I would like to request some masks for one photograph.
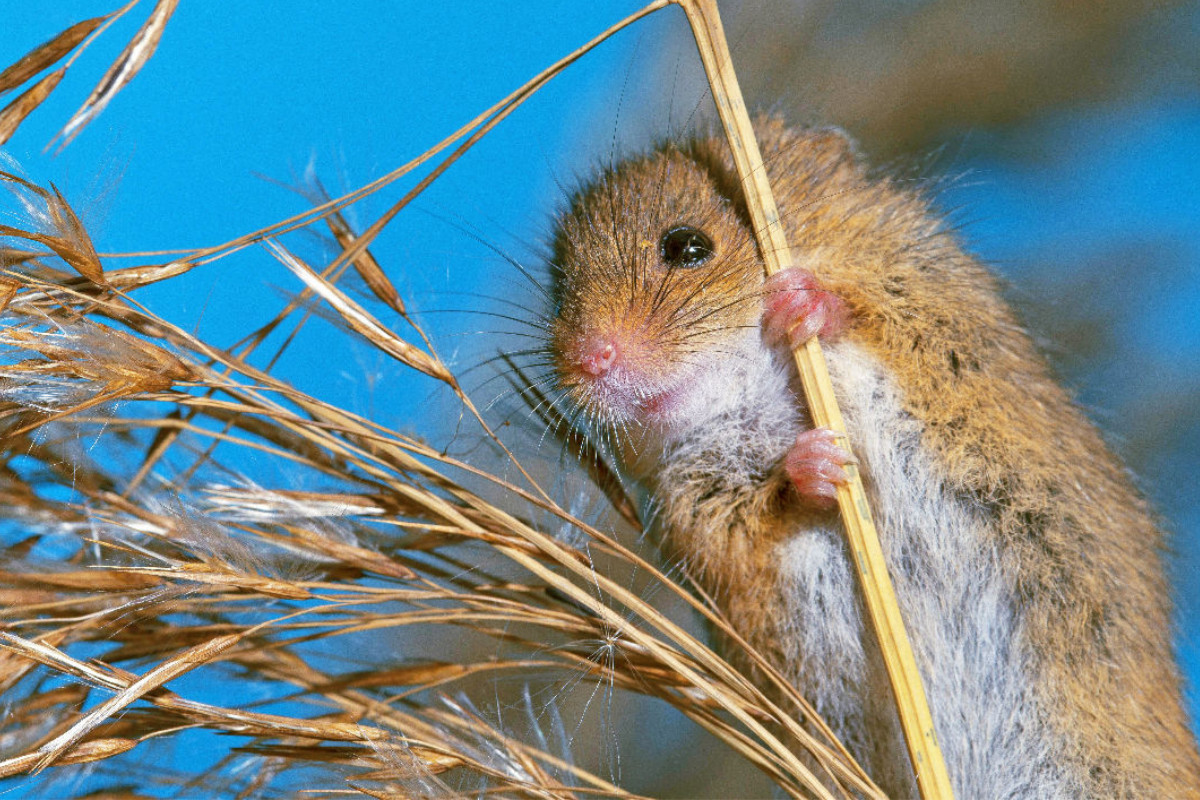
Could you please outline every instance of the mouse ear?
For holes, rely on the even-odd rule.
[[[828,126],[805,131],[801,138],[805,139],[815,158],[825,158],[842,166],[850,168],[857,174],[862,174],[862,162],[857,144],[849,134],[842,129],[834,126]]]
[[[780,115],[757,115],[753,123],[760,150],[777,194],[785,187],[777,186],[785,175],[808,175],[826,180],[858,180],[866,176],[855,144],[849,135],[837,127],[806,128],[790,126]],[[741,209],[744,201],[730,149],[722,133],[694,139],[686,151],[709,176],[722,194]]]
[[[754,126],[764,161],[772,175],[781,174],[784,170],[793,171],[802,163],[804,172],[822,174],[833,178],[838,172],[843,177],[865,177],[865,170],[856,144],[850,135],[837,126],[808,127],[790,126],[778,115],[762,115],[755,119]]]
[[[729,145],[719,129],[710,135],[701,135],[689,141],[684,148],[684,152],[710,177],[720,194],[738,207],[743,206],[743,197]]]

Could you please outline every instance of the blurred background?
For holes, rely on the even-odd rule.
[[[733,55],[751,108],[778,110],[796,121],[838,124],[854,136],[872,162],[934,178],[941,203],[973,250],[1008,280],[1011,297],[1054,363],[1160,509],[1173,540],[1170,562],[1178,606],[1178,650],[1194,687],[1200,680],[1200,215],[1200,4],[1177,2],[959,1],[723,2]],[[113,27],[71,67],[64,82],[2,148],[32,181],[53,181],[83,215],[102,254],[214,245],[304,210],[309,203],[289,188],[314,175],[335,195],[378,177],[422,152],[546,66],[639,6],[632,2],[375,2],[269,4],[182,0],[153,59],[107,109],[61,152],[45,149],[150,11],[146,4]],[[501,253],[535,266],[553,213],[574,183],[597,163],[713,118],[683,14],[672,7],[618,35],[558,78],[456,165],[385,231],[373,251],[407,299],[422,313],[440,349],[465,370],[485,359],[496,322],[472,313],[527,291]],[[724,767],[715,745],[695,737],[662,709],[615,707],[599,723],[614,735],[595,747],[628,789],[656,796],[769,796],[769,786],[740,765]],[[263,253],[217,263],[139,295],[160,313],[224,346],[269,317],[297,285]],[[418,426],[424,395],[325,325],[312,325],[278,371],[312,392],[392,424]],[[0,68],[79,20],[115,10],[103,0],[34,0],[4,8]],[[391,188],[350,209],[350,219],[361,231],[403,191]],[[474,371],[477,398],[486,402],[501,391],[487,368]]]

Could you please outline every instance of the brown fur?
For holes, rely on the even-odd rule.
[[[990,513],[1001,558],[1022,609],[1040,708],[1074,752],[1092,797],[1200,797],[1200,761],[1181,701],[1179,677],[1171,656],[1169,595],[1160,563],[1163,535],[1123,469],[1061,387],[1000,297],[993,277],[962,250],[922,197],[866,175],[840,133],[795,131],[774,120],[763,120],[757,129],[793,252],[853,309],[852,335],[888,365],[949,486]],[[635,356],[648,372],[663,372],[705,348],[720,347],[722,331],[758,323],[761,270],[723,141],[714,138],[660,151],[601,178],[562,221],[556,256],[574,265],[560,280],[561,310],[552,333],[558,354],[585,319],[656,328],[645,338],[656,345]],[[790,649],[774,639],[778,601],[771,547],[787,530],[786,486],[777,468],[764,464],[764,481],[717,490],[700,479],[662,512],[674,551],[687,557],[746,637],[776,660]],[[674,225],[683,213],[715,232],[720,259],[672,280],[651,268],[652,244],[636,237]],[[559,363],[565,386],[574,391],[570,364]]]

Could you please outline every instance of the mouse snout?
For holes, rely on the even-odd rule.
[[[578,362],[581,369],[586,373],[594,377],[601,377],[608,373],[617,363],[620,357],[620,351],[616,338],[609,336],[600,335],[585,338],[581,344],[578,353]]]

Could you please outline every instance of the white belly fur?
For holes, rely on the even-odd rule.
[[[921,425],[904,412],[899,391],[873,356],[850,342],[827,346],[828,361],[857,456],[861,460],[884,551],[934,715],[937,732],[958,799],[1079,797],[1080,787],[1057,767],[1062,746],[1038,717],[1029,683],[1031,673],[1021,642],[1021,621],[984,516],[947,490],[920,440]],[[877,779],[894,793],[915,795],[887,680],[872,634],[863,630],[860,600],[839,529],[805,528],[780,545],[787,627],[782,638],[796,649],[786,654],[792,679]]]

